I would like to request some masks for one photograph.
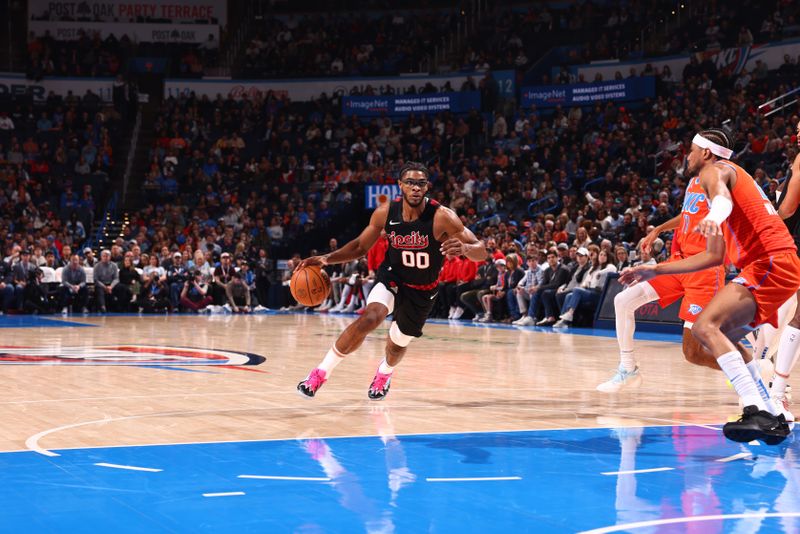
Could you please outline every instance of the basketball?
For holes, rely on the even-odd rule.
[[[331,283],[328,274],[318,266],[309,266],[296,270],[293,274],[290,283],[290,290],[292,295],[299,304],[311,307],[320,305],[327,297],[331,289]]]

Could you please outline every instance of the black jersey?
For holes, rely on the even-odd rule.
[[[800,209],[797,209],[792,216],[784,220],[785,223],[795,243],[798,247],[798,255],[800,255]],[[791,180],[800,180],[800,176],[796,177],[792,175],[786,180],[783,192],[780,199],[777,203],[777,207],[780,207],[783,201],[785,200],[789,185]]]
[[[402,217],[402,199],[393,200],[390,204],[385,229],[389,245],[381,269],[388,279],[397,283],[419,289],[429,289],[436,284],[443,264],[443,256],[440,251],[440,242],[435,239],[433,232],[434,215],[440,206],[436,201],[426,198],[424,210],[418,219],[410,222],[404,221]]]

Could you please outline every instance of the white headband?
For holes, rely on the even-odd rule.
[[[732,150],[715,143],[708,139],[702,136],[698,133],[693,137],[692,143],[702,148],[711,150],[710,151],[714,154],[724,159],[730,159],[733,154]]]

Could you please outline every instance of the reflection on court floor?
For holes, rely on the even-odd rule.
[[[387,412],[371,413],[382,436],[57,450],[60,456],[50,458],[31,452],[0,454],[0,484],[3,506],[2,530],[104,531],[369,532],[465,532],[623,530],[728,532],[738,528],[741,532],[800,531],[800,468],[797,463],[798,446],[791,440],[778,447],[733,444],[712,427],[677,426],[393,436]]]

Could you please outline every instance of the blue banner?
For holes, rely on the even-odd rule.
[[[395,198],[400,196],[400,190],[398,184],[386,184],[382,185],[365,185],[365,207],[368,209],[373,209],[386,202],[390,201]]]
[[[129,59],[129,68],[131,72],[142,73],[160,73],[165,72],[167,64],[167,58],[143,57],[137,57]]]
[[[346,96],[342,98],[343,114],[347,116],[375,117],[382,116],[401,116],[413,114],[434,114],[446,111],[457,113],[466,113],[473,109],[480,110],[480,93],[476,91],[468,92],[412,94],[372,96]]]
[[[655,77],[641,77],[584,84],[553,85],[545,86],[526,87],[522,88],[521,102],[523,107],[529,107],[533,105],[542,108],[561,106],[565,107],[582,106],[590,106],[597,102],[617,101],[621,102],[641,100],[655,96]]]
[[[514,98],[516,89],[515,85],[516,74],[514,70],[507,70],[503,71],[492,71],[492,75],[498,84],[499,92],[500,95],[506,98]]]

